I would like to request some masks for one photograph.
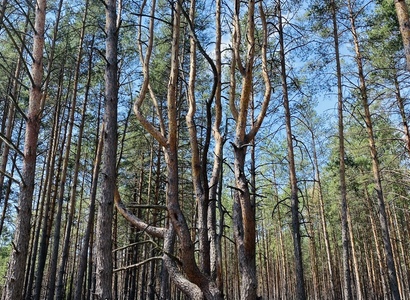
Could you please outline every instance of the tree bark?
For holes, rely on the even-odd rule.
[[[96,237],[96,292],[97,299],[112,299],[112,272],[113,268],[112,249],[112,234],[113,214],[114,194],[116,187],[116,165],[117,161],[116,157],[117,145],[117,114],[118,92],[118,77],[117,54],[118,37],[117,14],[116,0],[109,0],[105,2],[106,20],[105,30],[106,36],[106,50],[105,57],[106,61],[105,78],[105,107],[103,120],[104,124],[103,167],[102,166],[101,199],[98,206]]]
[[[407,69],[409,72],[410,70],[410,22],[409,18],[408,7],[405,0],[394,0],[397,17],[399,22],[399,27],[402,38],[403,45],[406,59]]]
[[[80,166],[81,148],[85,121],[89,87],[90,84],[91,70],[89,70],[88,79],[88,83],[86,86],[85,96],[82,108],[82,114],[81,123],[79,126],[79,130],[74,169],[70,195],[69,211],[63,247],[61,257],[60,267],[58,271],[57,281],[55,295],[56,299],[63,299],[63,278],[65,274],[66,266],[68,260],[71,232],[72,224],[75,211],[74,211],[76,203],[78,178],[79,170]],[[76,66],[73,90],[72,103],[73,106],[70,118],[70,129],[74,124],[74,116],[77,94],[80,71],[80,67],[82,59],[83,45],[88,7],[88,1],[86,1],[82,27],[80,37]],[[71,129],[68,134],[71,136]],[[51,297],[48,298],[51,300]]]
[[[347,191],[345,169],[344,123],[343,114],[344,101],[343,98],[342,76],[340,59],[339,48],[339,35],[337,23],[336,8],[336,4],[335,0],[332,0],[331,5],[332,12],[333,32],[335,54],[338,97],[338,119],[339,163],[339,180],[341,197],[340,201],[341,221],[342,243],[343,284],[343,291],[344,299],[347,300],[353,299],[352,290],[352,285],[350,264],[349,231],[347,212],[348,207],[347,202]]]
[[[394,76],[395,94],[397,102],[403,127],[404,137],[406,144],[406,149],[408,153],[409,155],[410,153],[410,132],[406,114],[405,110],[405,106],[403,97],[401,95],[401,91],[397,76],[397,72]]]
[[[359,42],[359,38],[356,30],[355,19],[350,0],[348,0],[348,5],[350,16],[351,28],[356,56],[356,61],[358,69],[360,95],[364,111],[364,119],[368,137],[369,147],[372,164],[373,177],[378,203],[379,219],[382,232],[382,236],[385,252],[385,256],[388,272],[390,291],[394,300],[400,300],[400,296],[391,242],[387,216],[380,172],[379,159],[376,147],[370,110],[365,77],[364,75],[362,57]]]
[[[236,122],[235,139],[233,144],[234,156],[234,172],[235,180],[233,214],[234,234],[238,259],[239,270],[241,278],[240,287],[240,298],[244,300],[247,299],[256,299],[257,295],[256,257],[256,228],[255,205],[249,189],[249,185],[245,170],[245,161],[247,149],[257,133],[263,121],[270,99],[271,91],[271,87],[268,75],[266,55],[267,39],[268,34],[267,29],[267,24],[264,13],[263,3],[259,2],[260,14],[262,25],[261,57],[262,61],[262,75],[265,85],[265,90],[259,114],[247,133],[248,113],[253,95],[253,75],[256,43],[255,38],[255,2],[251,0],[247,2],[247,29],[246,40],[247,48],[244,66],[242,63],[240,54],[241,48],[240,6],[241,7],[240,1],[235,1],[234,30],[232,35],[234,56],[231,67],[231,89],[230,106],[231,112]],[[237,68],[242,76],[242,85],[238,108],[235,106],[235,69]]]
[[[31,213],[34,188],[36,163],[38,134],[39,136],[43,98],[42,84],[43,76],[43,57],[46,9],[47,0],[38,0],[35,12],[34,37],[32,54],[33,62],[31,72],[31,85],[29,97],[29,107],[27,115],[23,162],[22,179],[18,204],[18,209],[14,239],[13,244],[13,249],[10,260],[5,291],[5,299],[10,300],[21,299],[24,289],[23,287],[26,262],[30,237],[31,223]]]
[[[279,23],[278,27],[279,29],[280,57],[281,71],[281,78],[283,94],[283,103],[285,111],[285,115],[288,157],[291,194],[290,196],[291,200],[292,230],[294,249],[295,265],[296,287],[296,297],[300,300],[306,299],[303,264],[300,228],[299,211],[298,186],[296,175],[295,161],[294,156],[293,138],[291,120],[291,114],[289,104],[287,77],[285,55],[284,34],[282,22],[282,14],[279,0],[277,8]]]

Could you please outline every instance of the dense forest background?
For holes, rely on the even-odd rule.
[[[410,33],[407,5],[403,0],[269,0],[263,1],[183,0],[81,0],[2,0],[0,8],[0,289],[3,299],[410,299],[410,166],[409,99]]]

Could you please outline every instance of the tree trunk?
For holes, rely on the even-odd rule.
[[[407,70],[410,71],[410,22],[408,10],[408,7],[405,0],[394,0],[397,17],[399,22],[399,25],[405,54],[407,66]]]
[[[373,214],[373,213],[372,209],[370,214],[369,212],[369,217],[372,230],[373,240],[374,240],[377,260],[377,268],[379,269],[378,276],[380,282],[382,286],[381,288],[381,293],[383,294],[379,294],[379,298],[380,297],[388,298],[388,290],[385,278],[385,267],[382,262],[383,260],[382,255],[382,251],[379,245],[379,243],[376,225]],[[367,190],[367,186],[364,187],[364,192],[367,205],[370,209],[374,206],[373,205]],[[375,268],[375,266],[372,267]]]
[[[303,264],[301,238],[300,230],[299,211],[298,186],[297,182],[293,144],[293,138],[291,120],[291,114],[289,104],[286,67],[285,54],[284,35],[280,2],[278,2],[278,6],[279,32],[280,53],[281,73],[281,78],[283,94],[283,102],[285,111],[285,115],[288,157],[291,194],[292,230],[294,247],[295,266],[296,286],[296,297],[300,300],[306,299]]]
[[[114,192],[116,187],[116,171],[117,131],[117,113],[118,91],[118,76],[117,55],[118,33],[116,0],[108,0],[105,5],[106,9],[106,24],[105,28],[106,36],[106,54],[105,58],[107,63],[105,73],[105,91],[104,130],[103,163],[102,172],[103,175],[101,185],[101,199],[98,206],[96,237],[96,292],[97,299],[112,299],[112,271],[113,267],[112,250],[112,235]]]
[[[5,291],[5,299],[10,300],[21,299],[24,289],[23,287],[26,262],[30,237],[31,223],[30,225],[31,218],[32,202],[34,190],[35,174],[38,138],[40,127],[43,98],[42,86],[43,72],[43,58],[46,6],[47,0],[38,0],[36,5],[34,31],[33,51],[32,52],[33,61],[31,73],[32,83],[29,96],[29,107],[27,115],[23,162],[22,179],[19,198],[15,232],[11,257],[7,274],[7,279]]]
[[[350,15],[351,27],[356,56],[356,61],[358,69],[360,95],[364,111],[364,119],[366,127],[372,164],[373,178],[375,186],[375,191],[377,196],[378,204],[379,217],[382,233],[383,242],[385,250],[385,256],[388,272],[390,291],[394,300],[399,300],[400,296],[393,254],[387,217],[380,173],[379,159],[376,147],[370,110],[366,84],[363,68],[362,58],[360,48],[358,35],[356,31],[355,19],[350,0],[348,0],[349,11]]]
[[[53,186],[55,173],[55,163],[59,141],[59,136],[61,128],[61,110],[62,106],[60,92],[57,95],[58,102],[55,108],[53,123],[53,127],[51,133],[52,141],[49,146],[45,168],[46,172],[44,182],[44,187],[40,199],[40,208],[39,210],[37,226],[35,230],[35,235],[31,260],[31,268],[26,291],[26,299],[39,299],[42,283],[43,272],[47,255],[46,255],[49,243],[50,231],[51,233],[53,211],[51,202],[55,201],[53,194],[54,190]],[[36,267],[37,256],[38,258],[34,295],[32,289]]]
[[[95,206],[96,198],[97,194],[98,178],[102,153],[103,141],[103,135],[104,129],[97,137],[97,140],[95,154],[91,184],[90,203],[89,214],[85,231],[78,264],[78,268],[76,278],[76,283],[74,295],[74,299],[78,300],[82,299],[82,291],[84,283],[84,276],[86,272],[87,266],[87,259],[90,247],[90,243],[93,229],[94,228]],[[88,81],[92,80],[91,79],[91,66],[92,60],[90,55],[89,62],[89,69]],[[97,118],[97,119],[99,123],[99,118]]]
[[[345,157],[344,134],[343,105],[342,82],[342,76],[340,59],[339,48],[339,33],[337,24],[336,7],[335,0],[332,0],[331,4],[333,27],[333,33],[335,53],[338,97],[338,127],[339,139],[338,137],[339,145],[339,178],[341,198],[340,200],[342,241],[343,279],[344,284],[343,289],[344,299],[349,300],[353,299],[352,291],[351,272],[350,265],[349,232],[347,212],[347,191],[345,169]]]
[[[242,64],[240,52],[243,46],[241,43],[240,9],[241,5],[240,1],[235,1],[234,27],[232,36],[234,57],[231,64],[231,76],[230,109],[236,123],[235,138],[233,145],[234,155],[234,173],[235,179],[233,213],[234,234],[238,258],[239,272],[241,277],[240,288],[240,297],[242,300],[249,299],[257,299],[256,249],[256,229],[255,204],[249,190],[249,185],[245,170],[245,161],[247,150],[258,131],[263,121],[270,99],[271,91],[271,87],[267,69],[267,59],[266,55],[268,31],[262,3],[259,3],[262,32],[261,43],[262,75],[265,85],[265,91],[261,105],[259,114],[247,133],[248,114],[253,96],[253,74],[256,44],[255,39],[255,1],[249,0],[247,4],[247,17],[246,22],[247,26],[246,43],[247,47],[245,61],[245,65]],[[237,68],[242,76],[242,83],[238,109],[235,103],[236,87],[235,71]]]
[[[221,250],[221,241],[217,231],[217,217],[216,219],[217,204],[220,205],[220,199],[218,199],[218,193],[222,189],[221,181],[223,146],[224,140],[220,132],[222,113],[221,97],[222,87],[221,79],[222,69],[221,46],[222,35],[221,20],[221,0],[216,0],[216,21],[215,28],[216,32],[215,51],[215,66],[217,78],[215,93],[215,119],[213,127],[213,131],[215,143],[214,156],[214,161],[211,178],[209,184],[208,224],[210,247],[210,275],[212,280],[216,281],[218,289],[219,289],[223,295],[223,282],[221,266],[222,255]],[[221,233],[223,230],[223,219],[219,226]],[[220,217],[223,217],[223,212],[220,210]]]
[[[398,81],[397,74],[394,74],[394,78],[395,92],[397,103],[400,113],[401,120],[402,122],[404,135],[405,137],[404,138],[406,142],[406,149],[409,155],[410,153],[410,133],[407,119],[405,109],[404,100],[401,94],[400,86]]]
[[[333,267],[332,268],[333,263],[329,237],[325,213],[325,207],[324,203],[323,194],[322,183],[319,168],[319,164],[317,154],[316,139],[314,134],[312,130],[312,142],[313,160],[315,168],[315,185],[314,189],[318,189],[319,211],[322,232],[325,246],[326,254],[326,260],[328,272],[328,280],[329,288],[328,290],[324,284],[323,288],[324,295],[330,292],[330,298],[334,300],[335,294],[335,282]]]
[[[354,297],[358,300],[362,300],[363,298],[362,292],[361,273],[359,269],[358,256],[357,251],[356,253],[356,248],[353,230],[353,226],[351,218],[350,211],[349,207],[348,206],[347,215],[349,234],[350,243],[351,247],[352,263],[355,276],[356,288],[356,297]]]
[[[78,176],[80,165],[81,149],[86,113],[89,86],[91,74],[91,70],[89,70],[88,79],[88,83],[86,86],[85,97],[82,108],[82,114],[81,123],[79,127],[78,139],[76,153],[71,190],[70,195],[69,211],[62,253],[60,267],[58,272],[55,297],[58,299],[63,299],[63,278],[65,274],[66,266],[68,259],[72,224],[75,211]],[[74,119],[77,94],[79,77],[80,75],[80,67],[82,59],[83,44],[88,7],[88,0],[85,5],[85,9],[78,50],[73,90],[72,103],[73,106],[70,117],[70,125],[69,136],[71,136],[72,126],[74,126]],[[71,147],[67,147],[68,152]],[[51,300],[51,297],[48,298]]]

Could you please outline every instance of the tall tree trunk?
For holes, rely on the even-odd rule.
[[[265,86],[264,94],[259,114],[247,133],[248,114],[253,95],[253,74],[256,44],[255,39],[255,0],[247,1],[246,22],[247,26],[246,41],[247,48],[244,65],[241,60],[241,35],[240,16],[241,2],[236,0],[234,10],[234,30],[232,36],[234,57],[231,64],[231,74],[230,109],[236,123],[235,138],[233,145],[234,155],[234,173],[235,179],[233,213],[234,234],[240,274],[241,278],[240,285],[240,296],[241,300],[257,298],[256,251],[256,229],[255,204],[251,195],[245,169],[245,165],[247,149],[257,133],[263,121],[270,100],[271,88],[268,72],[266,54],[268,33],[263,4],[258,2],[262,29],[261,45],[262,75]],[[235,69],[238,69],[242,76],[242,84],[238,108],[235,103],[236,88]]]
[[[45,199],[40,200],[44,203],[44,207],[42,219],[41,229],[41,233],[39,241],[38,258],[37,268],[35,276],[36,280],[35,279],[34,298],[37,300],[41,298],[41,291],[43,284],[43,276],[47,259],[51,234],[53,228],[55,207],[56,203],[58,184],[57,185],[58,180],[61,176],[61,168],[63,160],[63,155],[57,156],[56,156],[51,158],[50,166],[50,170],[48,175],[48,182],[46,179],[46,194],[44,195]],[[66,130],[63,129],[63,137],[60,145],[65,145],[65,136]],[[58,140],[56,137],[55,148],[49,149],[54,151],[55,154],[58,149]],[[58,158],[57,165],[54,167],[51,163],[54,163],[54,158]],[[64,123],[62,128],[68,128],[67,127],[67,119]],[[58,135],[60,129],[54,134]],[[54,169],[58,172],[56,174]],[[59,152],[61,152],[60,148]]]
[[[215,120],[213,126],[213,133],[215,142],[214,157],[214,162],[209,187],[208,225],[210,246],[210,275],[212,280],[216,281],[218,289],[223,293],[223,283],[221,265],[222,254],[220,248],[222,244],[217,232],[217,220],[216,218],[217,204],[219,205],[218,193],[221,189],[220,177],[222,166],[222,155],[224,139],[221,134],[220,130],[222,115],[221,95],[222,89],[221,77],[222,71],[221,44],[222,37],[221,18],[221,0],[216,0],[216,21],[215,28],[216,32],[215,51],[215,66],[217,79],[215,93]],[[219,223],[221,233],[223,230],[223,225]],[[220,211],[222,218],[224,214]]]
[[[342,89],[342,76],[339,49],[339,36],[336,12],[337,14],[336,4],[335,0],[332,0],[331,4],[333,27],[333,33],[335,54],[338,97],[338,127],[339,139],[338,137],[339,145],[339,178],[341,198],[340,199],[342,243],[343,284],[343,294],[345,300],[349,300],[353,299],[352,290],[352,285],[350,264],[349,231],[347,213],[347,193],[345,169],[345,157],[344,134],[344,129],[343,110],[344,104]]]
[[[351,248],[353,270],[355,275],[356,291],[356,297],[354,297],[358,300],[362,300],[363,298],[362,289],[361,276],[362,276],[359,269],[358,256],[357,251],[356,253],[356,248],[353,230],[353,226],[350,211],[348,206],[347,216],[348,222],[349,236]]]
[[[192,153],[191,160],[193,184],[195,196],[197,203],[198,218],[197,223],[198,231],[199,253],[199,267],[202,273],[209,276],[210,272],[210,251],[208,235],[208,225],[207,227],[208,215],[209,191],[207,187],[206,179],[203,172],[203,163],[201,163],[200,151],[197,136],[197,131],[195,122],[196,104],[195,90],[196,76],[196,71],[197,67],[196,62],[197,58],[196,53],[196,45],[195,36],[191,33],[190,40],[190,64],[188,90],[188,95],[189,109],[186,116],[186,121],[188,129],[191,148]],[[196,1],[192,0],[190,3],[189,19],[191,24],[195,22],[196,6]],[[202,158],[202,160],[206,161],[207,152]],[[209,145],[202,145],[205,147],[209,147]]]
[[[325,294],[330,293],[330,296],[333,300],[335,296],[335,282],[333,267],[332,252],[330,247],[330,243],[325,213],[325,209],[323,193],[322,184],[320,173],[320,168],[317,155],[316,139],[314,134],[312,130],[311,134],[312,136],[312,141],[313,161],[315,168],[315,184],[314,188],[318,190],[319,211],[321,226],[325,247],[326,253],[326,260],[328,272],[328,278],[329,290],[324,290]],[[323,286],[324,289],[327,287]]]
[[[410,71],[410,22],[408,10],[408,7],[405,0],[394,0],[397,17],[399,22],[399,25],[400,29],[406,60],[407,66],[407,70]]]
[[[285,111],[285,115],[288,157],[291,194],[292,229],[294,248],[295,265],[296,285],[296,297],[300,300],[306,299],[303,264],[301,238],[300,229],[299,210],[298,187],[296,175],[295,161],[294,157],[293,138],[291,120],[291,115],[289,103],[286,66],[285,55],[284,34],[282,22],[282,14],[279,0],[277,7],[278,7],[278,20],[280,51],[281,74],[281,78],[283,94],[283,102]]]
[[[398,255],[401,259],[403,263],[402,264],[398,263],[396,264],[399,268],[403,269],[401,271],[402,276],[400,276],[402,285],[401,295],[403,300],[408,299],[408,294],[410,296],[408,282],[409,284],[408,275],[409,277],[408,266],[406,263],[406,259],[405,254],[406,252],[403,243],[403,241],[405,241],[403,234],[404,233],[402,229],[403,227],[399,222],[397,215],[397,208],[395,207],[389,207],[392,212],[394,221],[394,225],[393,228],[395,228],[396,236],[395,242],[396,241],[397,241],[398,247],[398,251],[400,254]]]
[[[94,225],[95,209],[96,193],[97,195],[98,177],[102,153],[103,141],[103,131],[97,136],[97,140],[93,168],[90,198],[89,214],[85,231],[82,244],[78,265],[78,268],[76,278],[76,283],[74,295],[74,299],[78,300],[82,299],[82,291],[84,283],[84,276],[86,272],[87,266],[87,259],[90,247],[90,242],[93,229]],[[88,77],[88,87],[91,80],[92,51],[89,58],[89,63],[88,68],[89,72]],[[93,46],[94,39],[91,44]],[[97,118],[98,123],[100,118]],[[88,93],[86,91],[86,96]]]
[[[59,141],[59,137],[62,123],[60,118],[62,113],[61,94],[61,89],[59,89],[57,95],[58,102],[55,108],[53,123],[53,127],[51,133],[51,141],[45,165],[45,170],[44,188],[40,198],[40,207],[38,217],[37,227],[35,230],[34,237],[33,251],[31,259],[31,268],[26,291],[26,299],[39,299],[42,283],[43,273],[46,260],[47,252],[52,224],[53,214],[53,205],[51,202],[55,201],[53,184],[54,184],[55,168],[55,161],[57,156]],[[38,258],[34,295],[32,291],[37,258]],[[60,160],[57,166],[61,165]],[[61,83],[58,85],[61,87]]]
[[[46,6],[47,0],[38,0],[35,12],[34,37],[32,54],[33,60],[31,75],[31,87],[29,97],[29,107],[27,115],[23,162],[22,179],[19,198],[15,232],[13,244],[13,249],[10,260],[5,291],[5,299],[10,300],[21,299],[24,289],[23,284],[30,237],[31,223],[31,212],[34,189],[37,149],[37,145],[40,128],[41,116],[44,97],[42,89],[43,71],[43,58]]]
[[[112,271],[113,267],[112,252],[112,235],[113,213],[114,193],[116,185],[116,171],[117,131],[117,113],[118,91],[118,75],[117,56],[118,34],[119,27],[117,17],[117,0],[109,0],[105,2],[106,20],[106,24],[105,28],[106,38],[106,53],[105,58],[107,63],[105,73],[105,91],[104,130],[103,163],[102,172],[103,175],[101,185],[101,199],[98,206],[96,237],[96,293],[97,299],[112,299]]]
[[[1,157],[0,174],[0,204],[4,198],[3,195],[3,190],[4,182],[8,161],[10,146],[5,142]],[[15,109],[15,105],[10,100],[8,107],[7,111],[8,111],[7,115],[5,114],[6,118],[5,136],[11,142],[11,136],[14,125]],[[4,199],[3,208],[3,212],[0,221],[0,236],[1,236],[5,219],[7,209],[8,205]],[[18,81],[14,80],[12,91],[13,98],[17,96]],[[17,62],[17,65],[15,74],[15,78],[19,78],[20,69],[21,65],[21,59],[19,58]],[[10,176],[9,180],[12,180],[13,176]],[[1,150],[1,144],[0,147]]]
[[[62,250],[60,267],[58,272],[55,297],[58,299],[63,299],[63,278],[65,274],[66,266],[68,259],[72,224],[74,216],[77,196],[78,172],[79,174],[81,151],[82,141],[86,115],[90,77],[91,70],[89,70],[88,84],[86,85],[85,96],[82,108],[82,114],[81,123],[79,126],[78,140],[75,159],[75,163],[71,188],[69,206],[69,211],[65,233],[64,243]],[[88,7],[88,1],[85,2],[85,10],[82,22],[83,22],[81,31],[75,72],[74,77],[72,103],[73,106],[70,117],[70,125],[69,136],[71,136],[72,126],[74,126],[74,121],[75,109],[80,73],[80,68],[82,60],[83,43],[85,32]],[[71,147],[67,147],[68,152]],[[48,298],[51,300],[51,297]]]
[[[407,117],[406,115],[404,101],[405,101],[401,95],[401,91],[399,83],[397,76],[397,72],[394,76],[395,93],[397,102],[403,127],[403,131],[405,136],[406,146],[407,153],[410,154],[410,134]]]
[[[19,94],[20,86],[20,77],[21,69],[23,62],[22,56],[19,56],[16,63],[16,67],[14,73],[14,77],[11,81],[10,102],[9,100],[8,105],[7,114],[4,114],[5,130],[3,130],[5,139],[11,142],[12,131],[14,126],[15,112],[16,111],[14,101],[17,101]],[[0,204],[3,197],[3,188],[6,171],[8,162],[8,158],[10,147],[9,143],[4,143],[4,147],[1,155],[0,176]],[[27,15],[26,22],[24,27],[25,29],[22,35],[21,40],[21,46],[17,53],[23,53],[24,51],[29,21],[29,19],[31,8]],[[4,221],[4,217],[2,217],[0,221],[0,236],[3,228]],[[4,204],[3,211],[7,210],[7,205]],[[0,150],[2,145],[0,141]],[[12,180],[13,176],[8,179]]]
[[[316,235],[314,225],[314,219],[311,213],[311,203],[306,203],[307,218],[308,222],[309,238],[310,268],[311,270],[313,283],[312,284],[314,299],[319,299],[323,297],[321,294],[321,290],[319,278],[319,269],[318,265],[317,256]],[[306,198],[309,199],[309,194],[308,189],[305,181],[305,190]],[[312,201],[315,197],[315,190],[313,188],[311,197]]]
[[[384,272],[385,274],[385,268],[383,264],[382,251],[380,246],[379,245],[376,222],[375,222],[372,210],[370,214],[369,212],[369,217],[372,230],[373,239],[375,244],[375,248],[378,266],[377,264],[377,268],[379,269],[378,275],[380,279],[379,280],[381,284],[381,289],[382,295],[380,295],[379,293],[380,298],[382,296],[385,298],[388,298],[388,290],[386,282]],[[369,195],[368,192],[367,186],[364,187],[364,192],[367,205],[370,209],[371,209],[373,205]]]
[[[375,186],[375,191],[377,196],[378,204],[379,217],[382,233],[383,242],[385,251],[385,256],[388,272],[390,291],[394,300],[399,300],[400,296],[392,248],[386,211],[380,172],[379,159],[376,147],[372,121],[369,106],[366,83],[363,69],[363,65],[358,35],[356,30],[354,14],[350,0],[348,0],[349,13],[350,13],[351,28],[356,56],[356,61],[358,69],[360,95],[364,111],[364,119],[368,137],[369,147],[372,163],[373,178]]]

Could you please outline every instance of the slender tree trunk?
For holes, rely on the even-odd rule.
[[[25,267],[27,258],[31,227],[31,213],[34,190],[35,174],[38,138],[40,127],[43,99],[42,83],[43,77],[43,56],[46,8],[47,0],[38,0],[36,5],[34,31],[33,51],[32,53],[33,61],[31,74],[32,84],[29,96],[29,107],[27,116],[22,175],[22,182],[21,182],[15,233],[13,244],[13,249],[10,260],[5,291],[5,300],[11,300],[21,299],[24,289],[23,285],[24,281]]]
[[[401,258],[402,264],[398,263],[396,265],[403,270],[401,272],[402,276],[400,276],[402,284],[402,298],[403,300],[408,299],[408,294],[410,296],[408,282],[409,284],[408,276],[409,278],[408,266],[406,263],[406,259],[405,254],[406,252],[403,243],[403,241],[405,241],[402,228],[403,228],[399,222],[397,215],[397,211],[396,207],[390,208],[391,212],[392,211],[394,222],[394,226],[396,234],[396,238],[395,241],[397,242],[398,246],[398,251],[401,254],[397,256]]]
[[[203,166],[201,162],[200,151],[197,136],[197,131],[195,122],[196,104],[195,90],[196,74],[197,65],[196,64],[196,42],[193,33],[190,38],[190,64],[188,90],[188,95],[189,109],[186,116],[186,120],[189,134],[192,156],[191,155],[192,174],[195,196],[197,203],[198,221],[197,219],[199,250],[199,267],[202,273],[209,276],[210,272],[210,249],[209,245],[207,219],[208,221],[208,213],[209,193],[207,187],[205,186],[206,176],[204,179]],[[190,5],[189,17],[191,24],[195,22],[196,4],[195,0],[191,0]],[[201,160],[206,160],[204,155]],[[209,148],[209,146],[205,145],[204,146]]]
[[[58,181],[61,176],[63,160],[62,151],[59,147],[63,148],[65,144],[68,124],[68,120],[63,121],[56,116],[56,128],[54,134],[53,148],[50,149],[52,156],[49,165],[50,170],[48,175],[48,181],[46,181],[46,191],[45,200],[40,200],[45,203],[43,215],[43,223],[41,226],[41,234],[39,242],[38,259],[37,268],[35,276],[36,278],[34,295],[34,299],[41,299],[41,291],[43,284],[43,276],[47,259],[49,258],[48,256],[49,244],[55,218],[55,213],[56,200],[58,192]],[[65,100],[64,105],[61,104],[62,76],[60,76],[60,80],[58,96],[59,102],[58,106],[67,106],[67,97]],[[66,114],[60,111],[58,116],[63,116]],[[55,167],[54,164],[56,158],[59,158]],[[60,140],[60,136],[62,136],[61,143]],[[56,155],[57,152],[61,155]]]
[[[364,119],[366,127],[372,164],[373,177],[375,186],[375,191],[377,196],[378,204],[379,217],[382,233],[383,242],[385,251],[385,256],[388,272],[390,291],[394,300],[399,300],[400,296],[391,242],[387,216],[380,173],[379,159],[375,143],[373,128],[369,106],[369,100],[368,100],[366,83],[363,68],[362,58],[360,48],[358,35],[356,31],[355,19],[350,0],[348,0],[348,3],[350,15],[351,27],[356,55],[356,61],[358,69],[360,88],[360,95],[364,111]]]
[[[53,240],[53,244],[50,261],[50,268],[48,282],[48,299],[51,300],[54,298],[56,275],[57,263],[60,243],[61,229],[62,220],[63,214],[64,194],[69,161],[70,157],[71,139],[74,120],[75,103],[72,103],[70,110],[70,116],[68,122],[68,130],[64,157],[61,172],[61,176],[59,181],[59,185],[58,195],[56,200],[57,208],[53,230],[54,230]]]
[[[353,226],[352,222],[349,207],[347,213],[347,214],[349,233],[349,237],[351,245],[352,263],[355,276],[356,288],[356,298],[357,300],[361,300],[363,299],[362,288],[361,278],[361,274],[359,270],[358,255],[356,251],[355,238],[354,240]]]
[[[12,81],[12,85],[10,95],[11,101],[8,102],[7,114],[4,114],[6,124],[5,125],[4,136],[7,140],[11,141],[12,132],[14,124],[15,114],[15,104],[12,102],[18,100],[20,85],[19,79],[23,61],[20,55],[16,63],[16,68],[14,74],[14,78]],[[8,143],[4,143],[4,147],[1,155],[0,176],[0,204],[3,197],[3,190],[4,180],[7,168],[9,151],[10,147]],[[27,16],[24,33],[21,38],[22,42],[20,49],[17,51],[22,54],[25,47],[25,43],[26,39],[29,20],[29,12]],[[0,221],[0,236],[3,228],[4,220],[3,215]],[[7,210],[7,205],[3,205],[3,211]],[[0,150],[1,148],[1,142],[0,144]],[[0,22],[1,25],[1,19]]]
[[[5,190],[3,207],[0,222],[0,235],[3,230],[4,223],[8,212],[9,202],[12,190],[13,181],[9,180],[7,184],[4,188]],[[23,119],[18,127],[17,140],[16,148],[17,147],[19,147],[23,129],[24,123]],[[10,174],[11,177],[13,178],[16,167],[14,163],[13,165]],[[19,152],[15,152],[11,160],[15,162],[17,158]]]
[[[65,274],[66,266],[68,259],[72,224],[75,211],[78,176],[80,165],[81,150],[83,134],[84,129],[88,96],[89,84],[86,85],[85,97],[82,108],[82,116],[81,123],[79,126],[79,130],[74,169],[71,190],[70,196],[69,211],[61,259],[60,267],[58,271],[55,299],[63,299],[63,278]],[[80,72],[80,67],[82,59],[83,45],[88,8],[88,0],[85,4],[85,9],[82,28],[81,32],[76,65],[76,69],[74,77],[72,109],[70,117],[70,125],[69,136],[71,136],[72,126],[74,126],[74,116]],[[89,70],[89,75],[88,84],[90,81],[90,76],[91,70]],[[69,151],[70,147],[68,146],[66,151]],[[48,298],[51,300],[51,296]]]
[[[49,146],[49,151],[47,155],[47,159],[45,165],[46,172],[44,182],[44,187],[40,201],[40,208],[38,216],[38,223],[35,231],[35,235],[31,260],[31,266],[26,293],[26,299],[39,299],[42,283],[43,272],[46,260],[48,245],[52,224],[51,222],[53,213],[51,201],[55,202],[52,196],[55,171],[55,162],[57,155],[57,151],[58,147],[61,122],[61,89],[58,90],[57,96],[58,102],[55,108],[53,126],[51,133],[51,142]],[[32,289],[34,282],[34,275],[36,268],[36,263],[38,257],[37,268],[34,295]],[[61,83],[59,85],[61,88]]]
[[[378,266],[377,267],[379,270],[379,278],[381,279],[377,280],[381,283],[382,287],[381,288],[382,295],[379,295],[379,297],[383,296],[384,298],[388,298],[388,290],[386,282],[384,272],[385,274],[385,268],[383,264],[382,251],[379,245],[377,230],[377,227],[373,216],[373,212],[371,210],[371,214],[369,214],[370,223],[371,225],[373,238],[375,245],[376,254]],[[367,190],[367,186],[364,187],[364,191],[366,202],[368,207],[372,209],[373,205]],[[378,290],[380,290],[380,287],[378,287]]]
[[[282,17],[280,3],[278,2],[279,35],[281,70],[281,76],[283,95],[283,101],[285,112],[286,131],[287,141],[287,145],[291,194],[292,230],[294,247],[295,265],[296,287],[296,297],[300,300],[306,299],[303,264],[301,238],[300,229],[299,210],[298,187],[296,175],[295,161],[294,156],[292,127],[291,122],[291,114],[289,104],[286,67],[285,58],[284,31],[283,33]]]
[[[394,75],[395,92],[397,103],[400,112],[401,122],[402,120],[403,129],[405,137],[406,145],[406,149],[410,155],[410,133],[404,105],[404,100],[401,94],[400,86],[398,81],[397,74]]]
[[[0,11],[0,28],[4,27],[3,26],[3,21],[4,17],[8,2],[8,0],[3,0],[1,4]]]
[[[97,299],[112,299],[113,295],[112,284],[112,271],[113,267],[112,250],[112,236],[113,214],[114,192],[116,185],[116,173],[117,131],[117,113],[118,91],[118,77],[117,54],[118,34],[117,13],[116,0],[108,0],[106,3],[106,24],[105,28],[106,36],[106,56],[105,58],[107,62],[105,74],[105,87],[104,134],[103,159],[102,176],[101,189],[101,199],[98,206],[96,237],[96,293]]]
[[[217,212],[217,203],[220,204],[218,197],[218,192],[221,188],[220,177],[222,165],[223,138],[220,132],[221,121],[222,117],[221,92],[222,91],[221,82],[222,67],[221,50],[222,31],[221,26],[221,0],[216,0],[216,22],[215,27],[216,31],[215,54],[215,64],[217,79],[215,94],[215,119],[213,127],[213,133],[215,142],[214,157],[214,162],[209,187],[208,225],[210,246],[210,275],[212,280],[216,281],[218,289],[223,293],[223,283],[221,265],[222,254],[220,248],[220,244],[221,242],[218,236],[216,227],[217,223],[216,210]],[[222,224],[220,224],[220,231],[222,231]]]
[[[319,212],[322,230],[326,253],[326,258],[329,280],[328,278],[329,290],[324,291],[326,295],[326,293],[330,293],[330,297],[334,300],[335,294],[334,272],[332,265],[333,263],[332,258],[332,254],[330,246],[330,243],[325,214],[325,209],[323,193],[322,184],[319,168],[320,167],[318,161],[316,145],[316,139],[314,134],[312,131],[312,142],[313,158],[315,169],[315,189],[317,188],[318,192],[319,206]]]
[[[319,278],[319,271],[317,259],[317,254],[316,237],[314,225],[314,219],[312,215],[310,210],[311,202],[306,204],[308,224],[309,234],[309,241],[310,259],[310,263],[312,275],[313,282],[312,284],[314,299],[320,299],[324,296],[321,295],[321,290]],[[312,201],[315,197],[315,188],[312,191]],[[306,196],[308,199],[308,190],[305,183]]]
[[[332,0],[332,10],[333,32],[335,54],[338,96],[338,122],[339,144],[339,178],[341,198],[341,227],[342,235],[343,279],[344,284],[343,289],[344,299],[349,300],[353,299],[352,291],[351,272],[350,266],[349,232],[347,213],[347,193],[345,169],[345,157],[344,134],[344,130],[343,109],[344,103],[342,91],[342,76],[339,49],[339,36],[336,13],[336,5],[335,0]]]
[[[74,299],[78,300],[82,299],[82,290],[84,283],[84,276],[86,272],[87,266],[87,259],[90,247],[91,234],[94,226],[95,209],[96,193],[97,195],[98,177],[102,153],[103,141],[103,135],[101,132],[97,137],[97,142],[93,167],[91,190],[90,197],[90,201],[89,214],[85,231],[82,244],[78,266],[78,269],[76,277],[76,283],[74,295]],[[89,58],[89,63],[88,68],[89,72],[88,77],[88,87],[91,80],[91,76],[92,52]],[[86,96],[88,93],[86,91]],[[90,44],[93,45],[93,42]]]

